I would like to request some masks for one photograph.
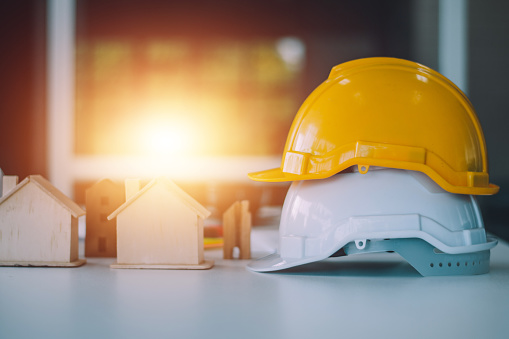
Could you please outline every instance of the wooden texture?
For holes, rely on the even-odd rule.
[[[140,191],[140,180],[138,179],[126,179],[125,182],[125,201],[129,200],[130,198]]]
[[[6,196],[9,192],[15,188],[18,183],[18,176],[8,175],[4,175],[2,181],[3,182],[2,187],[2,195],[0,196]]]
[[[87,261],[84,259],[80,259],[70,262],[62,262],[54,261],[56,262],[47,261],[49,262],[41,261],[28,261],[10,262],[6,262],[0,261],[0,266],[9,267],[78,267],[84,265]]]
[[[108,179],[104,179],[96,183],[86,191],[86,222],[85,257],[117,257],[117,242],[116,219],[108,220],[107,217],[125,202],[124,186],[115,183]]]
[[[78,257],[78,217],[86,213],[62,193],[55,188],[45,179],[37,175],[28,177],[0,198],[0,264],[6,266],[52,266],[59,267],[76,265],[80,261]]]
[[[224,240],[223,251],[223,259],[233,259],[233,251],[236,246],[239,250],[239,259],[250,259],[251,257],[250,241],[251,225],[251,214],[249,211],[249,201],[245,200],[235,202],[223,215],[223,236]]]
[[[132,194],[129,199],[107,218],[117,218],[117,263],[110,267],[115,268],[135,268],[182,269],[186,266],[197,269],[211,268],[204,265],[203,244],[203,220],[211,214],[202,206],[170,180],[165,178],[159,178],[153,180],[137,193]]]

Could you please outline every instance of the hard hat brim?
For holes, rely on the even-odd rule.
[[[499,186],[489,183],[486,187],[476,187],[460,186],[454,185],[448,182],[429,167],[411,164],[407,166],[399,166],[397,164],[386,161],[387,165],[393,165],[391,166],[384,166],[388,168],[398,168],[412,170],[424,173],[426,174],[440,186],[447,191],[452,193],[459,194],[484,195],[492,195],[498,193],[499,189]],[[299,175],[283,172],[281,168],[272,169],[256,172],[248,173],[248,177],[252,180],[262,182],[284,182],[317,179],[324,179],[335,174],[336,173],[317,173],[319,174],[308,173]],[[355,161],[351,161],[346,164],[349,165],[356,165]],[[365,159],[364,162],[369,163]]]
[[[318,261],[325,259],[329,257],[328,255],[320,256],[316,256],[309,258],[301,259],[303,258],[282,258],[279,253],[273,253],[273,254],[257,259],[249,263],[246,267],[250,270],[256,272],[266,272],[277,271]]]
[[[361,250],[357,249],[355,243],[351,242],[342,247],[346,256],[365,253],[372,253],[392,251],[396,252],[402,257],[423,276],[466,275],[483,274],[489,272],[490,250],[497,244],[498,240],[494,238],[488,238],[487,243],[482,245],[482,250],[470,252],[454,254],[448,254],[441,252],[437,252],[435,247],[422,239],[416,238],[404,238],[402,239],[389,239],[373,241],[370,247]],[[277,253],[275,253],[251,262],[247,265],[247,269],[256,272],[265,272],[278,271],[322,260],[330,256],[317,256],[303,259],[283,258]]]
[[[315,174],[311,174],[299,175],[288,173],[283,172],[281,168],[275,168],[271,169],[257,172],[248,173],[248,176],[251,180],[263,182],[283,182],[303,180],[314,179],[323,179],[331,175]]]

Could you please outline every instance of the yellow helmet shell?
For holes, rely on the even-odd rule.
[[[327,80],[314,90],[300,108],[292,124],[285,146],[281,168],[248,174],[250,178],[257,181],[274,182],[327,178],[352,166],[357,165],[361,173],[367,172],[370,165],[419,171],[425,173],[440,186],[451,193],[482,195],[496,194],[500,187],[489,183],[488,167],[486,146],[481,126],[472,105],[464,93],[449,80],[437,72],[423,65],[414,62],[393,58],[366,58],[343,63],[333,68]]]

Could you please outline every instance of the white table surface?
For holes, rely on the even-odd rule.
[[[144,270],[109,269],[114,259],[88,258],[87,265],[77,268],[38,268],[0,267],[0,338],[273,338],[509,338],[509,245],[501,241],[491,252],[491,271],[487,275],[452,277],[422,277],[396,254],[368,254],[332,259],[278,273],[252,273],[245,268],[248,261],[222,260],[222,250],[206,250],[206,258],[216,260],[212,270],[200,271]],[[277,228],[260,226],[252,231],[253,257],[270,252],[277,244]]]

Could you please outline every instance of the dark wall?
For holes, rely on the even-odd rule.
[[[6,174],[18,175],[21,179],[30,174],[36,174],[47,175],[46,160],[46,122],[45,113],[46,105],[45,82],[46,55],[45,22],[46,1],[32,0],[5,0],[0,2],[0,155],[0,166]]]
[[[470,15],[469,26],[469,96],[476,110],[484,132],[488,149],[490,181],[500,186],[500,191],[497,195],[479,198],[487,229],[504,238],[509,240],[509,222],[507,218],[507,212],[509,208],[509,107],[506,102],[509,95],[509,87],[507,81],[509,77],[509,68],[507,64],[509,59],[509,19],[509,2],[493,0],[471,0],[469,10]]]

